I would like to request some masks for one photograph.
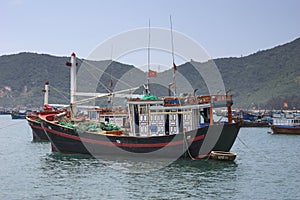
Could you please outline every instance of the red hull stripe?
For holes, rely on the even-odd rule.
[[[100,144],[110,146],[129,147],[141,147],[145,148],[158,147],[173,146],[183,144],[184,141],[183,140],[174,142],[164,143],[146,144],[137,144],[133,143],[129,144],[130,143],[125,143],[109,142],[96,140],[84,138],[81,138],[77,136],[67,134],[57,131],[47,128],[45,128],[45,130],[52,133],[60,136],[63,137],[75,140],[89,143]],[[196,141],[204,139],[204,135],[199,135],[201,136],[198,136],[193,139],[190,139],[186,141],[190,142]]]
[[[45,130],[41,127],[30,124],[30,125],[32,129]]]

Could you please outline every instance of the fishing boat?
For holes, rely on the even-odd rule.
[[[63,112],[56,109],[52,109],[52,107],[48,104],[49,90],[49,83],[47,80],[45,83],[45,87],[42,91],[44,94],[44,106],[43,111],[39,112],[32,113],[32,112],[26,115],[25,117],[28,123],[32,130],[33,141],[49,141],[49,140],[42,127],[40,118],[37,116],[40,114],[57,114],[61,112]]]
[[[43,129],[41,125],[41,122],[39,118],[36,114],[32,115],[28,115],[27,114],[26,119],[28,123],[31,128],[32,132],[32,140],[35,141],[49,141],[49,140]]]
[[[21,110],[17,111],[12,111],[10,114],[12,119],[26,119],[26,116],[32,112],[31,110]]]
[[[241,110],[239,114],[234,117],[234,120],[239,121],[240,121],[241,125],[241,127],[270,127],[270,125],[272,118],[268,117],[265,113],[257,113],[245,111]]]
[[[11,113],[11,112],[5,109],[1,109],[0,111],[0,115],[10,115]]]
[[[273,124],[271,127],[272,130],[274,134],[285,134],[300,135],[300,118],[297,116],[289,115],[289,117],[287,117],[273,118]]]
[[[44,114],[57,114],[63,111],[56,110],[52,110],[51,106],[50,108],[44,109],[44,111],[30,114],[26,116],[26,119],[28,123],[31,128],[32,132],[32,140],[35,141],[49,141],[49,139],[47,135],[46,135],[41,123],[41,118],[40,120],[39,115]],[[46,106],[47,108],[47,105]]]
[[[146,92],[144,96],[136,98],[128,98],[127,103],[126,112],[118,119],[125,126],[110,128],[115,126],[102,120],[97,122],[85,121],[85,119],[77,119],[73,117],[76,103],[75,100],[76,89],[73,76],[76,77],[76,56],[73,52],[71,56],[71,100],[69,118],[67,112],[58,114],[48,113],[40,113],[39,118],[41,119],[43,128],[51,142],[52,151],[61,153],[84,154],[89,154],[95,156],[122,156],[150,158],[151,157],[178,158],[183,157],[195,159],[209,156],[211,151],[229,151],[234,143],[240,128],[239,123],[232,123],[232,112],[231,107],[233,103],[232,95],[228,94],[220,95],[194,96],[176,97],[178,96],[156,97]],[[228,111],[228,122],[214,122],[213,115],[213,108],[225,107]],[[119,91],[117,92],[99,95],[96,97],[114,96],[126,91]],[[110,114],[102,112],[101,119],[108,119]],[[82,128],[84,123],[89,123],[87,130]]]

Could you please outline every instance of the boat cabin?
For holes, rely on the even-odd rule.
[[[273,118],[273,125],[291,126],[300,126],[300,119],[296,119],[295,117],[295,119],[283,118]]]
[[[218,96],[200,96],[180,98],[178,97],[166,97],[159,99],[148,99],[144,100],[137,98],[128,100],[128,107],[130,127],[130,135],[139,136],[154,136],[163,135],[176,134],[197,129],[199,128],[200,124],[204,124],[208,125],[213,123],[212,108],[215,107],[224,107],[228,105],[228,98],[221,98],[222,94]],[[230,107],[232,104],[232,100],[230,95],[229,101]]]

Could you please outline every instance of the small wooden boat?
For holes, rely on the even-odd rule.
[[[218,151],[211,151],[210,156],[211,159],[218,160],[227,161],[231,161],[235,160],[235,159],[237,155],[238,154],[230,152]]]

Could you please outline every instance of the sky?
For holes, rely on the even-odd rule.
[[[115,36],[134,29],[147,28],[150,20],[152,27],[170,29],[170,14],[172,18],[172,28],[190,38],[204,48],[211,58],[236,57],[245,56],[266,49],[292,41],[300,36],[300,1],[296,0],[247,0],[243,1],[233,0],[191,0],[187,1],[171,0],[153,0],[149,1],[139,0],[88,0],[84,1],[76,0],[53,0],[49,1],[33,0],[0,0],[0,55],[15,54],[21,52],[29,52],[49,54],[59,56],[69,56],[74,50],[79,58],[88,58],[95,48],[100,44]],[[114,47],[106,51],[112,51]]]

